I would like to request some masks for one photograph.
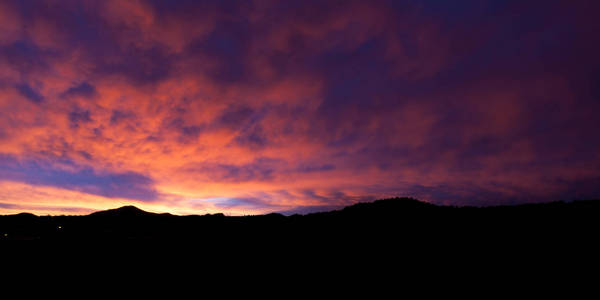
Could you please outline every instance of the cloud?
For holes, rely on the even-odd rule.
[[[306,173],[317,172],[333,170],[335,169],[335,165],[331,164],[315,165],[305,165],[298,166],[297,171],[299,172]]]
[[[547,1],[542,5],[520,1],[468,1],[450,5],[441,1],[306,1],[290,3],[267,1],[77,1],[30,1],[3,1],[0,5],[0,113],[1,165],[2,203],[42,208],[79,207],[87,209],[107,208],[132,201],[158,211],[249,213],[276,211],[310,211],[392,196],[412,196],[435,203],[482,205],[598,197],[596,181],[600,164],[600,140],[596,138],[600,93],[598,88],[600,40],[595,12],[599,7],[594,1]],[[39,197],[43,203],[31,203],[30,197]]]
[[[136,117],[135,113],[127,111],[115,110],[113,110],[110,117],[110,124],[116,124],[120,123],[125,120],[129,120],[137,118]]]
[[[44,99],[44,97],[32,88],[27,84],[20,84],[16,86],[16,88],[21,95],[29,100],[33,102],[38,103],[42,102]]]
[[[84,82],[72,87],[71,87],[63,93],[63,97],[76,97],[91,98],[97,95],[97,91],[95,87],[87,82]]]
[[[84,110],[76,109],[68,113],[68,118],[71,123],[72,128],[73,127],[79,127],[79,123],[87,123],[92,122],[90,110]]]
[[[69,189],[110,198],[124,198],[148,201],[152,201],[158,199],[158,194],[153,187],[153,181],[144,175],[132,172],[111,173],[103,172],[97,172],[92,169],[78,166],[70,162],[66,162],[68,168],[60,168],[53,166],[51,162],[25,161],[21,161],[14,157],[3,154],[0,158],[0,180],[17,180],[28,184],[57,187]]]
[[[27,205],[10,204],[6,203],[0,203],[0,208],[8,209],[9,210],[18,212],[25,211],[34,211],[38,212],[38,214],[58,212],[61,214],[71,215],[76,214],[76,215],[89,214],[95,211],[94,209],[79,207],[54,206]]]
[[[246,164],[237,165],[231,164],[223,164],[203,163],[193,166],[185,168],[185,171],[195,174],[201,174],[205,176],[210,180],[221,182],[235,182],[258,181],[267,181],[273,178],[275,172],[281,162],[273,159],[265,158],[259,158],[254,161]]]

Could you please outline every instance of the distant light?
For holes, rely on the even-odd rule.
[[[6,233],[5,232],[4,237],[7,237],[9,235]]]
[[[58,229],[62,229],[62,226],[58,226]]]

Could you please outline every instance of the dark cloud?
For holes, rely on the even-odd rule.
[[[190,45],[189,51],[193,53],[201,52],[217,65],[209,73],[211,79],[224,83],[231,84],[237,82],[248,80],[248,72],[246,64],[246,58],[248,54],[249,41],[247,40],[251,37],[250,26],[243,18],[223,21],[216,24],[218,30],[213,31],[208,37]]]
[[[5,203],[0,203],[0,208],[3,208],[18,211],[54,211],[52,212],[58,211],[66,213],[70,213],[81,214],[83,213],[88,214],[94,212],[95,210],[87,208],[81,207],[76,207],[54,206],[32,205],[24,205]]]
[[[331,164],[319,164],[315,165],[311,164],[303,164],[296,169],[297,172],[305,173],[318,172],[334,170],[335,169],[335,165]]]
[[[10,66],[16,70],[22,75],[26,76],[35,71],[46,70],[49,68],[47,60],[55,55],[39,48],[31,41],[27,39],[22,39],[14,42],[14,43],[4,46],[0,46],[0,55],[1,53],[0,61],[5,61]]]
[[[202,133],[207,129],[205,124],[191,124],[183,119],[178,112],[174,114],[175,118],[167,120],[163,122],[165,130],[169,132],[174,132],[178,135],[178,140],[182,143],[187,143],[194,142],[199,136]]]
[[[44,97],[30,86],[26,83],[22,84],[20,84],[16,86],[16,87],[20,94],[29,100],[36,103],[40,103],[44,101]]]
[[[253,109],[247,106],[233,106],[226,109],[216,121],[217,126],[237,130],[241,128],[249,122],[253,123],[257,121],[260,117],[259,115],[257,119],[257,112]]]
[[[563,187],[565,187],[563,193],[560,197],[560,199],[569,200],[586,200],[591,199],[596,200],[600,200],[600,191],[597,186],[600,186],[600,177],[596,176],[591,176],[573,180],[568,180],[561,178],[557,178],[551,182],[547,183],[550,185],[557,185]]]
[[[237,182],[260,181],[269,181],[273,179],[276,171],[281,167],[282,161],[268,158],[260,158],[250,163],[238,165],[228,164],[200,163],[194,166],[184,168],[184,171],[202,174],[202,176],[209,178],[211,180],[222,182]]]
[[[267,134],[263,128],[261,124],[255,124],[241,130],[238,134],[234,141],[238,146],[246,147],[253,150],[258,150],[268,146],[269,142],[269,138]]]
[[[198,137],[203,130],[205,128],[202,126],[193,125],[191,126],[185,126],[181,127],[181,133],[184,135],[182,136],[193,138]]]
[[[97,91],[95,87],[87,82],[83,82],[83,83],[77,85],[70,88],[64,92],[62,93],[63,97],[76,97],[91,98],[97,95]]]
[[[14,204],[6,203],[0,203],[0,208],[11,209],[19,208],[19,206]]]
[[[132,172],[99,172],[87,167],[79,166],[72,162],[68,161],[69,169],[61,168],[53,166],[53,162],[49,161],[40,161],[28,160],[22,161],[10,155],[0,155],[0,179],[5,180],[18,180],[33,185],[50,186],[68,189],[111,198],[120,198],[133,199],[145,201],[152,201],[157,199],[158,193],[153,189],[153,180],[144,175]]]
[[[139,85],[151,85],[159,82],[169,77],[172,66],[172,59],[164,48],[157,46],[149,49],[130,47],[126,51],[114,53],[112,56],[100,58],[97,62],[95,71],[100,75],[105,75],[123,76],[128,79],[133,83]]]
[[[110,119],[110,123],[114,125],[114,124],[118,124],[125,120],[129,120],[137,118],[136,117],[135,113],[127,111],[115,110],[113,110]]]
[[[87,123],[92,122],[91,113],[89,110],[84,110],[77,108],[68,113],[68,118],[71,124],[71,127],[75,128],[79,127],[81,123]]]

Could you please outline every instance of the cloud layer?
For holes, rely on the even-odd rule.
[[[440,1],[132,1],[8,0],[0,4],[0,214],[26,210],[39,213],[80,213],[132,203],[148,210],[181,213],[225,212],[233,215],[276,211],[307,212],[392,196],[411,196],[439,204],[486,205],[600,197],[600,117],[600,44],[597,1],[463,1],[459,4]]]

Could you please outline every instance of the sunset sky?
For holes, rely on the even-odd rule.
[[[484,206],[488,205],[600,198],[600,1],[585,0],[503,1],[491,0],[287,1],[0,0],[0,215],[25,211],[37,214],[79,214],[131,204],[149,211],[182,214],[224,213],[232,216],[273,212],[300,213],[338,208],[353,203],[397,196],[410,196],[436,204]]]

